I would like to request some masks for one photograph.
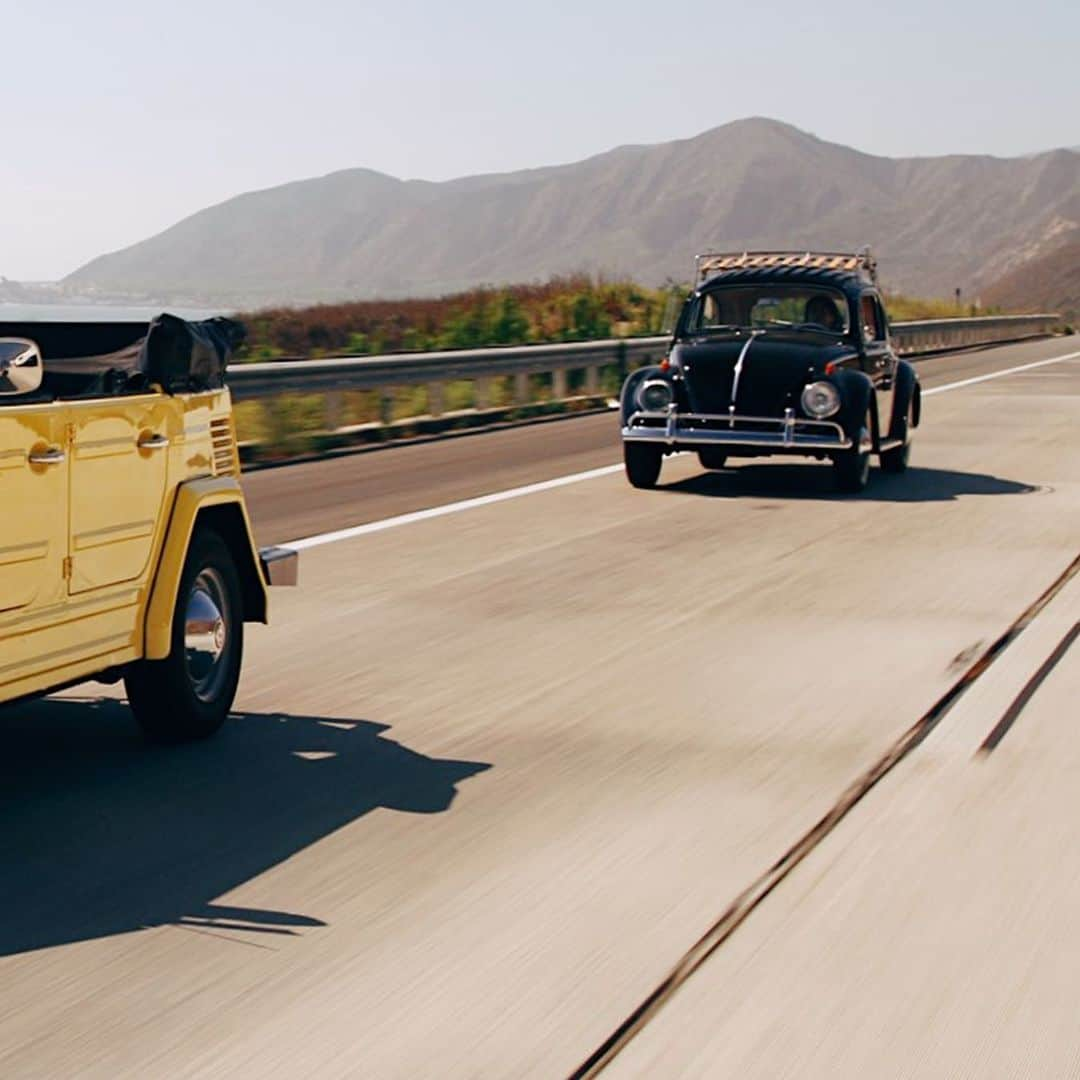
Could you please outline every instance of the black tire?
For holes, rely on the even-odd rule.
[[[720,470],[724,468],[727,460],[727,454],[723,451],[717,448],[705,448],[698,451],[699,460],[702,467],[709,470]]]
[[[162,660],[142,660],[130,666],[124,676],[129,703],[147,739],[172,743],[205,738],[220,729],[233,704],[239,680],[243,649],[243,602],[238,572],[227,544],[215,531],[196,531],[190,544],[179,587],[173,621],[170,655]]]
[[[661,469],[663,453],[661,447],[648,443],[624,442],[624,459],[626,475],[631,485],[637,488],[650,489],[656,485]]]
[[[903,444],[890,450],[883,452],[880,456],[880,466],[883,472],[894,474],[899,474],[906,471],[910,462],[912,418],[914,404],[910,403],[906,414],[902,422],[902,430],[899,436],[903,438]]]
[[[834,477],[839,491],[850,494],[856,494],[864,490],[869,480],[871,452],[860,448],[869,437],[871,418],[867,415],[866,425],[856,436],[854,445],[849,449],[836,453],[833,458]]]
[[[900,474],[906,471],[909,466],[911,445],[910,440],[902,445],[880,454],[880,465],[883,472],[894,474]]]

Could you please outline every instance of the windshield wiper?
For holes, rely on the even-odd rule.
[[[843,328],[837,329],[830,329],[822,324],[810,322],[793,323],[791,329],[801,332],[807,332],[822,333],[837,336],[843,336],[847,331]]]

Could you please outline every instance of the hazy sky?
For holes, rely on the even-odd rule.
[[[0,0],[4,45],[4,151],[0,158],[0,275],[23,280],[59,278],[95,255],[141,240],[195,210],[245,190],[361,165],[400,176],[432,179],[570,161],[628,142],[657,142],[688,136],[748,114],[780,118],[828,139],[887,156],[959,152],[1013,155],[1080,142],[1080,4],[1074,1],[908,0],[902,4],[708,2],[676,4],[639,0],[549,0],[545,3],[412,0],[188,0],[183,5],[111,0]]]

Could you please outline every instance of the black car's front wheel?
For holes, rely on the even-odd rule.
[[[242,594],[237,569],[226,542],[214,531],[199,531],[193,536],[181,578],[173,618],[170,655],[161,660],[142,660],[131,666],[124,677],[129,703],[145,735],[154,741],[175,742],[208,737],[220,728],[233,704],[239,680],[243,648]]]
[[[727,460],[727,454],[722,450],[712,447],[700,449],[698,452],[699,461],[703,468],[710,470],[720,470],[724,468]]]
[[[633,487],[646,489],[653,488],[656,484],[661,470],[663,453],[661,446],[649,443],[624,442],[624,461],[627,478]]]
[[[911,445],[909,441],[888,451],[883,452],[880,456],[880,464],[883,471],[887,473],[898,474],[906,471],[910,461]]]
[[[851,449],[838,452],[833,456],[833,466],[836,483],[840,491],[851,494],[859,493],[864,490],[869,480],[871,457],[869,446],[870,438],[870,419],[868,415],[865,425],[859,432]]]
[[[898,474],[906,471],[910,461],[913,405],[909,404],[908,410],[903,422],[903,426],[901,434],[903,441],[901,445],[880,454],[880,464],[883,471],[887,473]]]

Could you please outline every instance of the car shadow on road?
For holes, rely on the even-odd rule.
[[[674,493],[723,498],[764,497],[817,500],[902,502],[909,503],[954,501],[964,496],[1013,495],[1033,494],[1039,491],[1038,487],[985,474],[911,466],[903,475],[887,474],[875,469],[865,490],[856,496],[837,491],[831,466],[816,464],[782,465],[742,465],[718,471],[706,472],[669,484],[661,484],[657,490]]]
[[[216,903],[225,894],[324,837],[380,807],[413,814],[435,814],[448,810],[462,781],[492,767],[486,763],[429,758],[383,736],[388,726],[371,722],[286,715],[235,714],[218,736],[205,742],[176,747],[152,747],[141,741],[126,706],[112,700],[52,699],[0,709],[2,819],[0,823],[0,957],[157,926],[171,925],[265,941],[323,924],[317,916]]]

